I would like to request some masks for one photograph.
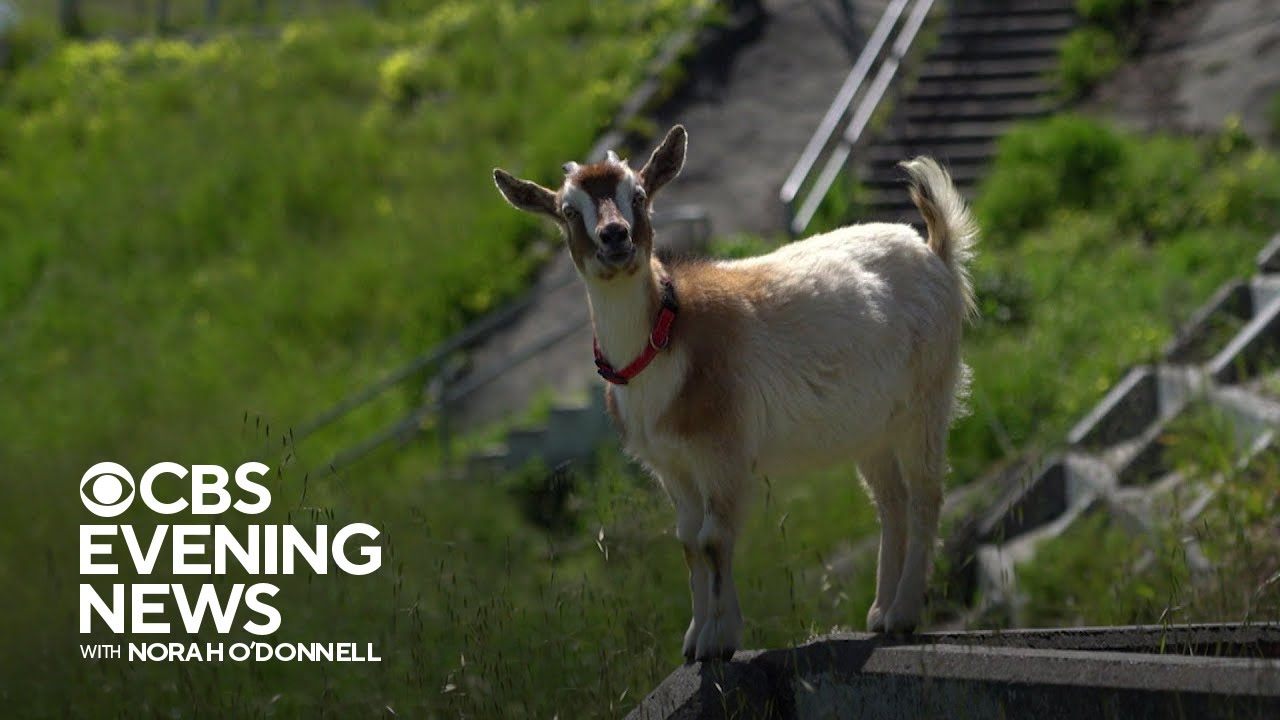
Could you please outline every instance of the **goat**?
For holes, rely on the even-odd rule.
[[[877,506],[881,527],[875,600],[866,617],[869,631],[912,632],[920,619],[933,544],[937,535],[948,431],[954,407],[967,391],[968,371],[959,358],[962,325],[977,312],[967,268],[978,233],[947,172],[927,156],[900,163],[911,179],[910,194],[927,225],[927,242],[907,224],[870,223],[850,226],[786,245],[766,255],[738,260],[661,261],[655,254],[651,213],[654,197],[684,166],[688,133],[676,124],[638,173],[612,153],[602,163],[563,165],[566,176],[558,192],[495,168],[494,182],[511,206],[556,220],[586,289],[596,340],[597,364],[606,381],[606,405],[629,453],[655,475],[676,506],[676,530],[689,570],[693,617],[683,640],[686,660],[729,659],[741,641],[742,618],[732,571],[733,552],[754,473],[771,477],[853,460]]]

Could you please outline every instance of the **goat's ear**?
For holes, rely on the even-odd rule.
[[[684,164],[687,146],[687,132],[683,126],[676,124],[668,133],[662,142],[653,152],[650,158],[640,172],[641,183],[647,193],[651,196],[678,175]]]
[[[517,178],[504,170],[495,168],[493,174],[495,184],[502,195],[515,208],[531,213],[540,214],[559,220],[557,209],[556,196],[554,192],[534,182]]]

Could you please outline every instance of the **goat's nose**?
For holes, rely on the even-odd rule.
[[[625,224],[618,222],[610,222],[603,227],[599,233],[602,242],[607,246],[618,245],[625,242],[628,238],[629,234],[629,229]]]

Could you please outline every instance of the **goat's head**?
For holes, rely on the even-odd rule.
[[[651,216],[653,198],[661,188],[678,175],[684,163],[688,136],[682,125],[675,125],[638,173],[610,150],[606,160],[586,165],[570,162],[564,165],[565,178],[559,190],[553,191],[534,182],[517,178],[499,168],[494,170],[494,182],[506,200],[518,209],[552,218],[564,229],[573,260],[583,277],[608,280],[620,275],[631,275],[639,268],[648,266],[653,247]]]

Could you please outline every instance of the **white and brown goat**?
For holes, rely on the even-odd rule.
[[[687,659],[729,658],[741,641],[742,619],[732,571],[734,547],[754,475],[776,476],[854,460],[877,505],[882,528],[875,600],[866,619],[872,631],[912,631],[920,618],[942,495],[947,437],[955,400],[965,392],[967,372],[960,359],[961,326],[975,309],[966,267],[977,232],[947,173],[932,159],[918,158],[902,164],[912,180],[910,192],[927,225],[927,242],[909,224],[858,224],[787,245],[769,254],[741,260],[705,260],[664,263],[655,255],[651,210],[655,194],[681,171],[687,147],[686,129],[676,125],[638,173],[612,153],[606,161],[585,165],[566,163],[563,183],[557,192],[496,168],[493,179],[512,206],[556,220],[566,234],[569,250],[586,287],[597,343],[597,364],[610,384],[606,389],[609,410],[622,431],[625,448],[657,476],[678,510],[676,529],[689,569],[693,616],[682,646]]]

